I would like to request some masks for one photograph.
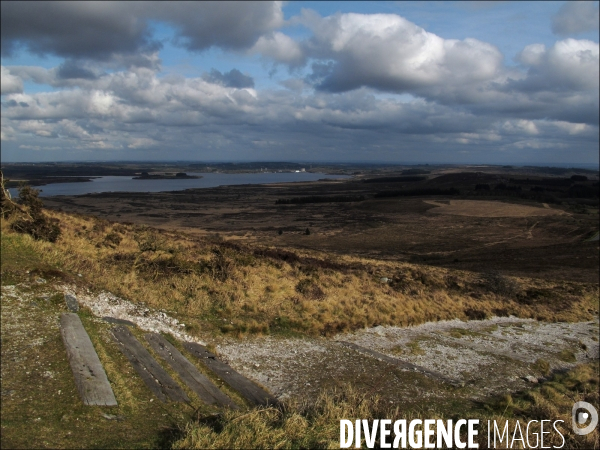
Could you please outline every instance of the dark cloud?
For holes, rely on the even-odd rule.
[[[255,84],[253,78],[243,74],[235,68],[228,72],[223,73],[213,68],[210,73],[205,75],[204,79],[209,82],[219,84],[227,87],[238,88],[253,88]]]
[[[231,49],[247,49],[253,46],[263,34],[270,33],[283,24],[283,15],[280,3],[276,2],[64,2],[19,2],[1,2],[1,31],[2,53],[7,56],[22,48],[40,55],[52,54],[68,58],[85,58],[107,61],[121,55],[151,54],[157,51],[162,45],[152,38],[148,20],[172,23],[176,30],[175,42],[190,50],[199,51],[215,46]],[[142,59],[139,63],[148,64],[147,60]],[[135,64],[135,60],[128,60],[129,64]]]
[[[25,102],[18,102],[13,99],[3,103],[3,106],[8,107],[14,107],[18,106],[23,107],[29,107],[29,104]]]
[[[190,50],[199,51],[215,46],[231,49],[246,49],[252,47],[263,34],[268,33],[279,27],[283,24],[283,13],[279,2],[230,2],[209,1],[205,2],[147,2],[145,14],[157,20],[167,21],[173,24],[177,30],[177,42]]]
[[[97,75],[90,70],[83,67],[75,61],[70,60],[66,61],[59,66],[57,72],[57,77],[60,79],[82,79],[93,80],[97,79]]]
[[[553,33],[563,35],[575,34],[588,31],[596,31],[599,29],[600,13],[598,3],[591,1],[566,1],[553,18],[552,27]]]
[[[132,4],[127,2],[38,2],[20,1],[18,2],[1,2],[1,31],[2,53],[8,56],[21,47],[39,55],[52,54],[68,58],[89,58],[107,60],[115,53],[133,53],[145,49],[157,49],[159,44],[151,39],[146,21],[138,19],[133,13]]]

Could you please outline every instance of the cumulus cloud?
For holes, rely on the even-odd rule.
[[[494,115],[474,113],[416,98],[408,101],[393,97],[380,97],[367,87],[338,94],[315,92],[299,96],[295,92],[285,90],[263,91],[258,96],[249,88],[240,89],[201,78],[168,79],[158,77],[153,71],[139,68],[135,71],[124,71],[106,74],[93,80],[80,80],[83,87],[53,92],[30,94],[16,93],[8,95],[2,106],[3,129],[15,131],[4,136],[11,136],[20,133],[33,139],[58,139],[79,149],[124,149],[128,151],[141,151],[167,145],[186,156],[201,142],[206,151],[248,151],[248,147],[266,149],[289,149],[289,156],[298,157],[301,148],[314,157],[316,148],[330,159],[339,145],[347,149],[346,159],[364,158],[361,152],[379,151],[383,152],[410,151],[410,145],[447,148],[463,145],[487,147],[496,144],[519,146],[532,149],[550,133],[559,141],[567,136],[577,136],[585,145],[597,138],[597,128],[588,125],[523,119],[499,120]],[[40,146],[40,141],[28,144]]]
[[[446,40],[425,30],[400,16],[392,14],[339,14],[321,19],[305,12],[303,22],[313,30],[314,36],[307,46],[310,56],[330,61],[314,66],[313,80],[318,79],[317,88],[332,92],[340,92],[367,86],[382,90],[398,92],[409,92],[430,86],[443,85],[448,86],[491,80],[501,71],[503,56],[493,45],[469,38],[464,40]]]
[[[1,95],[15,93],[19,93],[23,91],[23,80],[19,77],[12,74],[8,69],[1,65],[0,82],[0,89]]]
[[[283,33],[278,31],[261,36],[256,43],[250,50],[250,53],[259,53],[266,57],[273,59],[274,61],[287,64],[291,67],[303,66],[306,61],[306,57],[299,43]]]
[[[553,17],[552,30],[555,34],[564,35],[574,34],[589,31],[597,31],[599,27],[600,16],[598,3],[590,1],[566,1],[555,16]]]
[[[527,78],[518,83],[519,88],[535,91],[535,90],[598,90],[599,82],[599,44],[588,40],[579,40],[568,38],[568,39],[556,42],[549,50],[542,44],[533,44],[526,47],[518,56],[518,60],[530,69]]]
[[[240,88],[254,88],[254,81],[252,77],[243,74],[235,68],[228,72],[222,73],[216,69],[212,69],[211,72],[203,77],[207,82],[219,84],[227,87]]]

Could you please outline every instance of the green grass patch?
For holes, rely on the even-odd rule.
[[[425,352],[421,347],[419,343],[420,340],[415,340],[403,345],[399,345],[395,346],[390,349],[391,353],[399,355],[413,355],[417,356],[426,354]]]
[[[572,363],[576,362],[576,358],[575,354],[571,350],[565,349],[558,354],[558,358],[563,361],[565,362]]]
[[[465,336],[477,336],[481,334],[479,333],[468,329],[460,328],[453,328],[447,333],[451,336],[455,338],[461,338]]]

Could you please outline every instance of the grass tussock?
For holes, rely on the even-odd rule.
[[[98,290],[107,290],[135,302],[144,302],[150,307],[171,311],[184,319],[190,333],[200,329],[232,334],[302,333],[328,335],[370,326],[383,325],[409,326],[431,321],[459,318],[466,320],[508,315],[552,321],[590,320],[597,307],[598,286],[507,277],[500,274],[484,274],[345,256],[333,258],[309,251],[251,248],[223,241],[217,242],[135,225],[114,223],[97,218],[47,211],[46,216],[60,223],[60,237],[54,244],[13,233],[11,218],[2,222],[2,237],[19,236],[19,245],[41,255],[45,263],[65,273],[82,274],[83,280]],[[539,295],[550,290],[553,296]]]
[[[399,408],[391,409],[388,403],[378,397],[361,393],[351,386],[346,388],[322,393],[314,403],[287,403],[281,409],[271,408],[256,408],[249,412],[229,411],[220,416],[201,418],[196,422],[188,424],[181,439],[174,444],[173,448],[271,448],[275,449],[296,448],[339,448],[339,419],[364,419],[371,420],[398,417],[400,413]]]
[[[480,448],[487,448],[487,420],[496,421],[501,429],[508,420],[511,436],[518,420],[521,430],[525,430],[529,421],[538,420],[529,427],[531,437],[540,432],[540,420],[564,420],[556,425],[564,437],[565,445],[558,433],[546,434],[543,445],[558,448],[598,448],[598,429],[585,436],[576,436],[571,427],[571,408],[574,402],[583,400],[599,408],[598,385],[598,362],[577,366],[569,372],[555,375],[550,381],[530,391],[490,399],[486,401],[461,405],[460,412],[438,410],[428,401],[428,411],[402,409],[377,396],[363,393],[350,386],[323,393],[312,403],[288,403],[279,408],[257,408],[250,411],[229,411],[217,416],[201,417],[185,426],[180,439],[174,443],[173,448],[339,448],[340,420],[373,419],[407,420],[420,419],[443,419],[475,418],[480,420],[478,440]],[[508,448],[498,444],[497,448]]]

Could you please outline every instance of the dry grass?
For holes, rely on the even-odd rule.
[[[360,393],[351,386],[321,394],[313,404],[287,403],[281,410],[272,408],[259,408],[249,412],[229,411],[220,416],[205,416],[189,424],[183,432],[183,437],[174,444],[174,448],[339,448],[340,420],[372,419],[389,419],[393,420],[475,418],[481,420],[478,438],[480,448],[487,448],[487,420],[496,421],[501,429],[507,420],[510,431],[514,430],[516,421],[524,431],[529,421],[538,420],[529,428],[532,439],[535,432],[540,433],[539,420],[564,420],[556,425],[566,440],[563,448],[577,449],[581,448],[598,449],[598,429],[585,436],[575,435],[571,428],[571,408],[574,402],[582,400],[598,407],[598,362],[577,367],[568,373],[554,376],[551,381],[530,391],[489,400],[477,405],[463,403],[455,405],[455,410],[439,411],[429,401],[421,410],[407,410],[392,406],[378,397]],[[557,448],[562,447],[562,439],[557,432],[544,436],[544,445]]]
[[[377,397],[366,395],[350,386],[342,390],[322,393],[313,404],[288,403],[280,409],[270,408],[260,408],[247,412],[226,412],[222,416],[202,418],[197,423],[191,423],[186,427],[183,438],[174,444],[174,448],[272,448],[276,449],[291,448],[339,448],[339,419],[365,419],[370,420],[397,417],[401,414],[398,408],[391,409],[388,403]]]
[[[503,277],[498,279],[511,289],[500,289],[485,276],[469,272],[344,256],[333,260],[314,251],[285,252],[280,250],[259,251],[255,249],[132,225],[117,224],[99,219],[48,211],[50,216],[60,220],[62,236],[55,244],[28,239],[28,245],[32,251],[39,252],[48,263],[72,274],[81,273],[84,281],[98,289],[108,290],[132,301],[143,302],[153,308],[169,310],[185,320],[191,334],[200,329],[210,332],[218,331],[239,335],[247,333],[297,332],[328,335],[369,326],[382,325],[406,326],[446,319],[477,319],[495,315],[509,315],[553,321],[578,321],[592,319],[598,293],[597,286],[576,285],[578,295],[572,295],[575,284]],[[530,298],[526,292],[545,290],[553,292],[552,298]],[[2,233],[11,233],[9,221],[3,221]],[[391,278],[391,283],[380,283],[382,275]]]

